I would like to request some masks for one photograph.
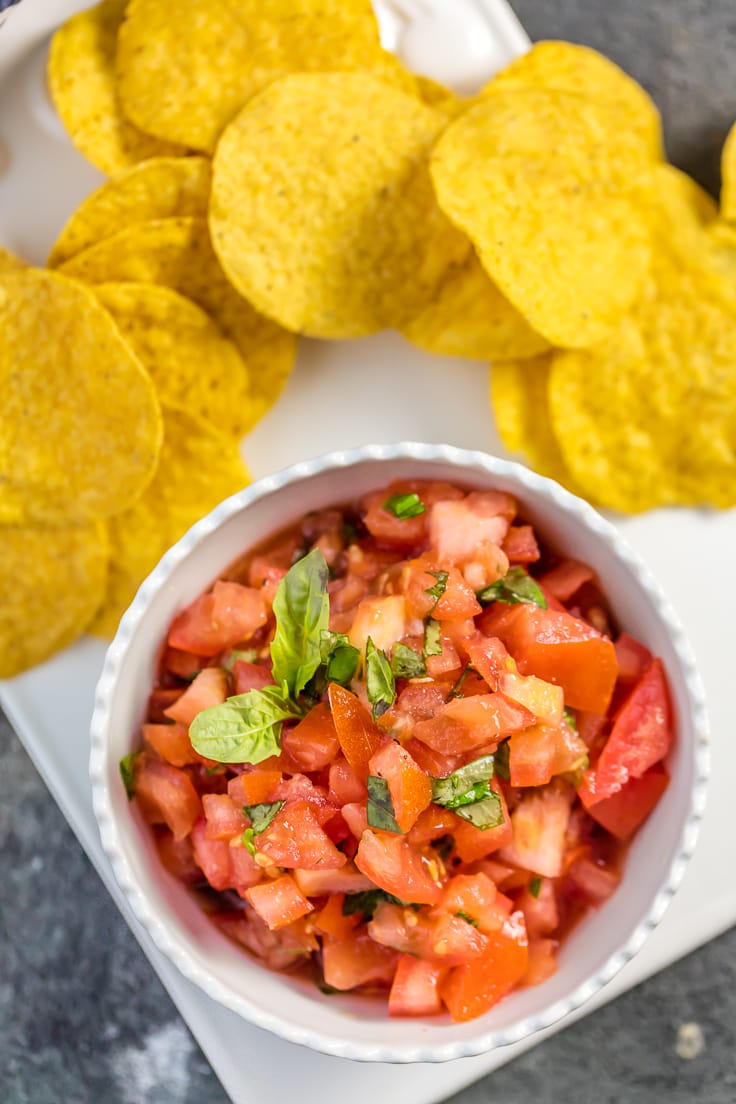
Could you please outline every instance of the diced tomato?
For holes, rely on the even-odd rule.
[[[487,607],[476,621],[476,625],[483,634],[489,637],[497,637],[503,641],[521,615],[524,606],[519,604],[511,604],[499,601],[495,601]]]
[[[441,651],[439,655],[427,657],[426,662],[427,675],[431,678],[437,680],[448,677],[454,681],[459,675],[462,666],[462,662],[458,653],[450,640],[446,638],[443,633],[441,640]]]
[[[362,834],[355,860],[356,866],[380,888],[404,901],[421,904],[436,904],[440,897],[441,889],[419,852],[412,847],[404,837],[369,829]]]
[[[501,851],[501,858],[542,876],[556,877],[561,873],[565,843],[565,837],[574,792],[570,786],[556,780],[548,786],[524,793],[511,814],[511,821],[513,829],[513,843]]]
[[[338,868],[346,864],[346,856],[338,850],[321,827],[312,807],[306,800],[291,801],[279,812],[266,830],[258,838],[258,849],[265,854],[277,865],[289,868],[314,869],[318,867],[324,869]]]
[[[419,722],[413,731],[416,738],[442,754],[454,754],[472,751],[483,747],[491,750],[501,739],[534,723],[535,717],[529,710],[508,698],[503,693],[497,692],[465,698],[455,698],[446,703],[438,713],[430,720]]]
[[[576,711],[575,716],[578,734],[588,748],[591,753],[600,751],[599,743],[600,737],[606,723],[606,715],[581,711]]]
[[[412,845],[418,846],[438,839],[451,833],[457,824],[457,818],[453,812],[437,805],[431,804],[420,815],[409,833],[409,840]]]
[[[636,831],[652,812],[669,783],[669,775],[665,767],[660,763],[650,768],[645,774],[638,778],[631,778],[619,792],[588,807],[589,814],[608,831],[621,840],[627,839]],[[581,795],[585,804],[587,791]]]
[[[616,716],[612,730],[594,769],[586,774],[580,796],[587,808],[594,804],[619,792],[631,778],[638,778],[667,754],[672,740],[671,711],[663,667],[660,660],[654,660],[630,693]]]
[[[297,966],[318,947],[315,936],[306,931],[302,921],[298,920],[287,927],[276,931],[271,931],[253,910],[242,910],[237,912],[222,912],[213,914],[213,919],[223,933],[245,946],[250,952],[257,956],[270,968],[276,970],[289,970]]]
[[[522,986],[529,987],[539,985],[555,974],[558,968],[556,958],[557,941],[551,939],[539,938],[535,939],[530,937],[528,952],[528,963],[526,971],[521,981]]]
[[[576,709],[605,713],[610,701],[618,670],[614,645],[583,621],[566,613],[525,604],[515,607],[516,613],[510,624],[496,625],[495,630],[515,659],[522,674],[534,674],[563,688],[566,703]]]
[[[446,886],[436,911],[441,910],[456,916],[461,913],[473,920],[480,931],[486,933],[500,930],[508,916],[508,910],[497,902],[498,893],[495,885],[485,873],[480,872],[473,874],[459,874],[452,877]]]
[[[502,549],[511,564],[525,564],[535,562],[540,559],[540,552],[533,528],[529,525],[511,525],[502,544]]]
[[[417,958],[407,953],[399,958],[388,1001],[389,1016],[423,1016],[439,1014],[443,1009],[439,991],[440,984],[446,973],[446,969],[441,965]]]
[[[230,860],[230,850],[227,842],[223,840],[211,840],[206,837],[206,821],[202,818],[192,827],[191,836],[195,859],[210,886],[219,892],[232,886],[233,879],[232,867]]]
[[[367,797],[367,790],[363,781],[358,777],[346,759],[339,757],[330,765],[329,776],[329,784],[330,792],[340,806],[348,803],[365,801]]]
[[[323,940],[322,953],[324,979],[327,985],[339,990],[350,990],[360,986],[375,984],[391,985],[398,960],[397,953],[374,942],[366,932],[359,931],[338,941],[326,936]]]
[[[363,519],[365,526],[379,544],[403,550],[416,548],[425,543],[427,530],[426,521],[426,511],[413,517],[401,518],[384,509],[382,504],[390,497],[390,493],[408,493],[403,491],[389,493],[383,492],[369,497],[367,501],[368,509]]]
[[[252,887],[245,892],[245,897],[270,930],[276,930],[290,924],[302,916],[313,910],[314,906],[304,897],[294,879],[287,873],[274,880]]]
[[[268,617],[268,608],[261,590],[243,586],[238,583],[217,580],[211,592],[199,597],[177,616],[169,633],[168,646],[206,656],[213,656],[241,642],[249,640],[259,628],[266,624]]]
[[[345,821],[350,831],[356,840],[360,840],[363,833],[368,827],[367,813],[365,802],[356,802],[343,805],[341,811]]]
[[[587,746],[565,722],[555,726],[538,724],[512,736],[509,742],[509,765],[511,785],[519,787],[535,787],[547,784],[556,775],[579,770],[588,764]]]
[[[315,930],[336,940],[348,937],[361,921],[359,914],[343,915],[343,905],[345,898],[345,893],[336,893],[329,896],[326,903],[315,917]]]
[[[275,793],[283,779],[280,771],[257,769],[251,772],[241,774],[230,780],[228,784],[228,793],[235,803],[241,805],[255,805],[275,800]]]
[[[206,657],[196,655],[192,653],[175,648],[167,647],[164,652],[161,662],[162,669],[170,672],[180,678],[190,679],[208,664]]]
[[[415,761],[430,777],[445,777],[454,771],[463,761],[463,754],[445,755],[416,739],[410,739],[404,746]]]
[[[404,595],[389,595],[378,597],[369,597],[362,600],[355,613],[349,633],[350,643],[363,653],[369,636],[378,649],[388,650],[406,634],[406,611]]]
[[[454,838],[456,851],[462,861],[468,863],[473,862],[509,845],[513,837],[511,819],[504,794],[497,782],[492,780],[490,785],[500,798],[504,820],[496,827],[482,830],[456,816],[455,825],[451,832]]]
[[[423,911],[417,913],[411,908],[384,902],[379,904],[368,927],[371,938],[382,945],[390,947],[402,953],[414,954],[421,958],[451,966],[458,965],[479,958],[487,947],[487,937],[463,917],[436,910],[430,917]]]
[[[560,919],[554,881],[548,878],[540,878],[534,895],[528,886],[522,891],[517,900],[518,907],[524,912],[527,929],[530,939],[549,935],[557,929]]]
[[[134,775],[135,791],[142,811],[149,823],[165,823],[177,841],[183,839],[190,831],[202,812],[200,799],[187,772],[169,764],[147,756],[139,756],[136,761]]]
[[[374,888],[373,883],[366,876],[359,872],[352,863],[347,863],[343,867],[336,869],[311,869],[307,870],[299,869],[294,870],[294,876],[302,892],[308,897],[318,897],[327,894],[343,893],[347,894],[364,892]]]
[[[385,779],[388,785],[396,819],[403,832],[408,832],[416,821],[421,812],[430,804],[432,797],[432,789],[430,780],[426,773],[418,766],[409,753],[396,742],[390,741],[378,750],[370,760],[369,769],[371,774]]]
[[[202,805],[206,821],[206,837],[211,840],[230,839],[234,835],[242,833],[249,823],[239,808],[227,794],[205,794],[202,798]]]
[[[340,745],[330,709],[327,704],[319,702],[293,729],[283,735],[282,746],[294,762],[302,769],[308,771],[317,771],[329,765],[334,759],[340,749]]]
[[[429,525],[430,543],[441,561],[456,564],[472,560],[479,545],[486,543],[500,547],[509,528],[509,516],[515,507],[511,498],[499,492],[473,492],[461,501],[442,501],[435,503],[430,512]]]
[[[532,675],[523,675],[513,672],[505,672],[501,677],[499,688],[510,698],[529,709],[539,721],[551,726],[558,726],[562,723],[564,708],[564,694],[562,688]]]
[[[261,689],[266,686],[275,684],[271,669],[265,665],[252,663],[241,659],[235,661],[233,667],[234,691],[236,695],[243,694],[255,689]]]
[[[195,763],[202,762],[201,758],[194,750],[189,739],[188,728],[181,724],[144,724],[142,729],[144,738],[149,745],[161,758],[177,767],[181,767]]]
[[[157,851],[163,865],[170,874],[186,884],[193,885],[202,881],[202,873],[196,861],[190,836],[186,836],[177,841],[167,828],[162,827],[156,831],[155,839]]]
[[[651,652],[643,645],[627,633],[623,631],[615,642],[615,647],[619,670],[618,675],[620,684],[630,687],[641,679],[653,660]]]
[[[229,840],[229,848],[232,877],[232,886],[243,896],[245,891],[255,885],[261,880],[263,872],[261,868],[255,861],[249,850],[243,843],[239,835]]]
[[[487,684],[491,691],[499,691],[502,677],[508,672],[515,669],[515,664],[501,640],[496,637],[488,637],[479,633],[465,642],[465,650],[473,667]]]
[[[220,667],[207,667],[198,673],[190,685],[174,704],[165,710],[166,716],[188,727],[202,710],[224,702],[227,696],[227,675]]]
[[[369,761],[381,745],[384,739],[383,733],[372,721],[368,713],[354,694],[335,683],[331,683],[328,692],[329,703],[339,742],[345,757],[358,777],[362,780],[367,776]]]
[[[165,711],[181,697],[184,691],[182,687],[159,687],[150,694],[147,706],[146,721],[153,723],[166,723],[168,719]]]
[[[501,931],[488,936],[489,946],[482,958],[453,969],[441,986],[440,992],[453,1020],[457,1022],[466,1022],[483,1014],[501,999],[525,974],[528,963],[528,941],[522,912],[515,912],[506,922]]]
[[[584,583],[594,579],[594,572],[588,565],[580,561],[572,559],[568,559],[561,562],[538,578],[538,582],[551,594],[561,602],[568,602]]]
[[[610,897],[617,887],[620,881],[620,876],[613,871],[585,856],[577,859],[569,869],[567,877],[567,884],[573,886],[593,903],[598,904]]]

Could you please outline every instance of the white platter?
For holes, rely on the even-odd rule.
[[[305,1051],[255,1029],[199,992],[158,952],[128,911],[102,853],[92,812],[87,773],[88,733],[94,687],[105,649],[97,642],[84,640],[40,668],[0,685],[0,699],[26,748],[235,1104],[270,1104],[298,1091],[301,1104],[318,1104],[328,1082],[335,1099],[343,1093],[355,1104],[372,1104],[378,1098],[424,1104],[439,1101],[521,1053],[531,1042],[441,1066],[363,1066]],[[722,873],[733,868],[736,857],[731,779],[736,778],[736,745],[731,732],[730,688],[733,677],[728,630],[736,621],[736,593],[730,582],[736,544],[736,511],[721,515],[694,511],[659,511],[618,522],[631,544],[642,554],[671,597],[694,647],[708,695],[713,733],[713,773],[708,808],[697,851],[677,898],[643,950],[581,1015],[590,1011],[736,923],[736,884]],[[256,477],[329,449],[406,439],[446,442],[502,455],[487,402],[487,369],[482,364],[427,357],[391,333],[351,343],[303,342],[297,367],[282,400],[245,441],[244,454]],[[0,242],[40,263],[69,210],[102,178],[70,147],[46,99],[42,77],[48,34],[65,16],[87,5],[83,0],[27,0],[9,13],[0,32]],[[415,65],[467,89],[524,48],[526,38],[503,0],[376,0],[387,46],[401,48]]]

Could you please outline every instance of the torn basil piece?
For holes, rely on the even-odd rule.
[[[481,603],[485,605],[495,601],[500,601],[511,604],[533,604],[543,609],[547,609],[547,602],[541,589],[534,579],[520,566],[512,568],[503,578],[476,592],[476,596]]]
[[[372,827],[398,834],[403,834],[401,829],[395,818],[395,813],[388,785],[385,779],[378,776],[369,775],[367,779],[368,798],[367,809],[367,816],[368,824]]]

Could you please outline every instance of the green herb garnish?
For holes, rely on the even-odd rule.
[[[389,709],[396,697],[395,681],[391,666],[385,652],[375,646],[370,635],[366,643],[366,688],[368,699],[372,707],[372,716],[374,721]]]
[[[255,835],[259,835],[266,830],[275,817],[284,806],[284,800],[274,801],[275,802],[257,804],[243,807],[244,812],[251,822],[251,827]]]
[[[367,779],[368,798],[367,807],[367,816],[368,824],[372,827],[398,834],[403,834],[401,829],[395,818],[395,812],[388,785],[385,779],[378,776],[369,775]]]
[[[464,910],[460,910],[454,914],[458,917],[462,919],[477,929],[479,926],[479,921]]]
[[[495,774],[506,782],[510,781],[510,776],[509,755],[510,749],[508,740],[504,740],[497,748],[494,754]]]
[[[449,692],[447,700],[449,701],[455,698],[463,698],[464,694],[462,690],[463,685],[471,670],[470,663],[463,670]]]
[[[280,737],[283,721],[302,717],[302,709],[289,699],[285,699],[279,686],[267,686],[229,698],[223,703],[205,709],[196,716],[189,729],[190,740],[194,749],[205,757],[219,762],[256,764],[281,751]]]
[[[360,651],[349,643],[348,635],[336,633],[327,630],[322,632],[320,646],[321,660],[325,667],[326,682],[334,682],[347,687],[356,674],[360,661]]]
[[[435,608],[440,599],[445,593],[449,576],[449,572],[440,570],[442,571],[428,571],[427,573],[436,578],[436,583],[429,588],[425,588],[425,593],[429,596],[435,599],[433,610]]]
[[[345,895],[341,913],[345,916],[357,914],[362,914],[366,919],[370,920],[379,904],[385,902],[399,905],[403,907],[417,907],[379,889],[357,892]]]
[[[223,664],[221,665],[228,673],[232,672],[236,662],[241,661],[250,663],[254,663],[259,657],[257,649],[232,649]]]
[[[429,616],[425,622],[424,641],[424,656],[428,657],[442,654],[441,627],[440,622]]]
[[[391,669],[395,678],[421,678],[426,676],[426,664],[423,656],[403,643],[399,642],[394,645],[391,661]]]
[[[397,518],[403,520],[415,517],[426,513],[426,507],[417,493],[395,493],[388,498],[383,504],[383,509]]]
[[[128,800],[131,800],[135,794],[134,773],[134,767],[138,752],[132,752],[122,757],[119,763],[119,769]]]
[[[575,715],[573,711],[569,707],[565,707],[563,711],[563,716],[566,723],[577,733],[577,723]]]
[[[541,877],[535,877],[530,881],[529,886],[529,891],[533,898],[537,899],[539,895],[541,889],[542,881]]]
[[[480,758],[460,768],[445,778],[432,778],[432,799],[434,803],[449,809],[478,828],[483,830],[498,826],[504,822],[503,810],[499,796],[491,789],[489,780],[493,777],[495,767],[493,754]]]
[[[494,601],[500,601],[511,604],[518,604],[522,603],[533,604],[543,609],[547,609],[547,601],[538,584],[522,567],[518,566],[511,569],[503,578],[498,580],[487,587],[477,592],[476,596],[482,604],[488,604]]]

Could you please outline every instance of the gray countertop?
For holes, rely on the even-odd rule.
[[[0,1103],[11,1104],[226,1104],[225,1095],[7,723],[0,718]],[[606,1104],[733,1104],[736,1099],[736,929],[454,1098],[455,1103],[556,1104],[563,1092],[572,1102]],[[663,112],[670,158],[717,195],[720,146],[736,111],[736,0],[516,0],[515,8],[532,38],[557,37],[593,44],[621,64],[650,90]]]

